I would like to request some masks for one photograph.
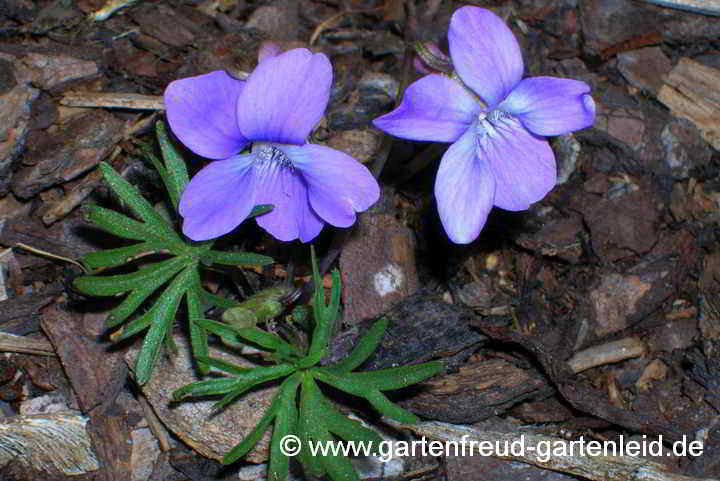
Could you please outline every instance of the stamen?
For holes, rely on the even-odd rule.
[[[500,109],[495,109],[489,112],[485,111],[478,113],[475,129],[478,136],[482,137],[488,134],[495,129],[494,124],[503,119],[512,118],[512,115],[507,112]]]
[[[257,161],[261,163],[272,162],[279,163],[281,166],[290,168],[291,170],[294,169],[292,162],[286,154],[280,149],[271,144],[265,143],[261,144],[255,144],[252,150],[256,157]]]

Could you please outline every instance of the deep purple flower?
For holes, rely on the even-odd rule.
[[[374,126],[401,138],[453,143],[442,158],[435,183],[435,194],[441,221],[451,240],[457,243],[469,243],[478,236],[493,205],[511,211],[523,210],[544,197],[556,183],[556,167],[554,155],[544,136],[557,135],[592,126],[595,115],[595,105],[589,94],[590,86],[577,80],[543,77],[522,78],[524,66],[519,46],[512,32],[500,18],[490,11],[477,7],[467,6],[459,9],[453,14],[448,35],[450,54],[456,72],[462,82],[443,75],[433,74],[423,77],[408,87],[401,104],[394,111],[375,120]]]
[[[313,54],[306,49],[294,49],[278,55],[266,49],[260,63],[245,82],[233,79],[222,70],[172,82],[166,89],[164,99],[170,127],[180,141],[198,155],[217,160],[208,165],[192,178],[179,202],[179,212],[184,219],[183,232],[192,240],[207,240],[230,232],[244,220],[256,204],[272,204],[276,207],[269,213],[257,218],[258,224],[275,237],[284,241],[296,239],[306,242],[314,238],[326,222],[338,227],[350,227],[355,221],[356,213],[368,209],[380,197],[378,184],[367,168],[345,153],[324,146],[305,143],[310,132],[322,117],[328,102],[333,70],[328,59],[324,54]],[[250,151],[242,153],[250,145]]]

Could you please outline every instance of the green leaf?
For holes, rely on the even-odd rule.
[[[196,290],[200,297],[203,302],[211,305],[216,307],[223,308],[227,309],[239,305],[237,301],[213,294],[207,291],[200,286]]]
[[[176,390],[172,394],[173,401],[177,401],[185,397],[196,397],[230,393],[237,391],[243,384],[242,380],[236,378],[226,377],[215,378],[194,382]]]
[[[116,326],[125,321],[150,295],[184,267],[184,263],[178,261],[155,271],[156,275],[132,290],[123,301],[109,313],[105,323],[106,327],[111,328]]]
[[[301,449],[298,454],[297,459],[303,465],[304,471],[312,476],[319,478],[325,475],[325,468],[319,456],[312,456],[310,448],[310,443],[316,443],[322,439],[322,431],[318,428],[317,420],[320,413],[317,411],[322,411],[323,406],[318,404],[316,400],[316,391],[317,387],[312,377],[306,373],[303,377],[300,397],[298,427],[298,432],[301,442]]]
[[[391,402],[386,396],[379,391],[375,390],[373,391],[366,392],[364,396],[377,411],[384,415],[403,423],[415,423],[419,422],[419,418],[412,413]]]
[[[243,367],[238,365],[221,359],[208,357],[204,356],[200,356],[195,359],[207,364],[211,367],[221,370],[230,374],[243,375],[253,368]]]
[[[270,257],[258,254],[243,252],[229,252],[210,250],[202,255],[202,262],[206,264],[211,264],[211,263],[237,266],[241,265],[250,266],[263,266],[272,264],[275,261]]]
[[[282,481],[286,480],[289,474],[289,458],[281,452],[281,442],[285,436],[292,434],[296,431],[298,419],[298,410],[296,404],[297,388],[302,375],[296,374],[284,382],[279,391],[279,403],[275,420],[271,442],[270,451],[270,459],[268,471],[268,479],[271,481]]]
[[[123,327],[123,329],[119,336],[113,339],[115,342],[119,342],[129,338],[148,328],[151,325],[153,314],[152,310],[139,317],[135,319]]]
[[[324,400],[321,392],[311,376],[305,376],[302,385],[300,407],[300,420],[303,424],[305,444],[302,451],[310,452],[309,443],[330,445],[337,442],[330,433],[326,424],[326,412],[327,404]],[[326,472],[334,480],[360,480],[349,460],[341,454],[335,455],[329,454],[315,458],[311,456],[303,456],[299,458],[307,470],[313,475],[320,476]]]
[[[293,396],[302,375],[298,373],[287,378],[281,385],[277,393],[270,406],[263,417],[249,434],[245,438],[223,457],[223,464],[231,464],[243,457],[255,446],[274,419],[278,411],[282,406],[285,396]]]
[[[389,322],[386,318],[381,318],[367,331],[350,354],[345,359],[333,364],[329,367],[337,371],[345,372],[349,372],[361,365],[364,361],[370,357],[380,343],[385,332],[388,326]]]
[[[415,365],[410,365],[373,371],[346,373],[332,373],[335,379],[342,379],[343,385],[351,385],[355,389],[360,391],[364,388],[369,387],[383,391],[403,388],[420,382],[442,372],[444,367],[442,363],[438,361],[434,361]],[[321,379],[325,380],[324,373],[333,371],[332,367],[320,368],[312,371]]]
[[[189,181],[189,178],[185,162],[168,137],[166,126],[160,121],[155,124],[157,137],[161,148],[166,167],[166,175],[163,179],[174,207],[177,209],[178,204],[184,190]]]
[[[202,395],[219,394],[224,394],[230,392],[238,393],[239,394],[245,392],[255,386],[287,375],[295,371],[295,367],[287,364],[281,364],[273,366],[257,367],[246,371],[233,377],[224,379],[229,379],[234,381],[233,389],[215,392],[203,391]],[[200,386],[207,381],[200,381],[183,387],[177,390],[173,394],[173,398],[177,400],[186,395],[195,395],[193,389],[199,389],[192,386]]]
[[[368,446],[374,446],[376,451],[383,440],[376,432],[363,426],[359,421],[350,419],[338,411],[325,399],[321,398],[324,408],[324,422],[330,432],[347,441],[351,441],[357,443],[363,443]]]
[[[196,266],[189,266],[176,276],[152,309],[153,314],[150,328],[146,336],[142,347],[135,364],[135,374],[138,384],[143,385],[148,381],[160,351],[160,345],[169,333],[184,292],[187,291],[193,280],[193,271]]]
[[[132,185],[119,175],[111,166],[104,162],[100,162],[99,167],[107,183],[120,199],[126,203],[133,213],[146,223],[152,225],[154,229],[161,231],[169,239],[181,242],[181,240],[172,227],[153,207],[148,201],[144,199],[136,187]]]
[[[313,273],[313,278],[315,289],[313,306],[313,310],[315,319],[315,326],[309,351],[308,356],[298,364],[302,367],[309,367],[314,365],[328,355],[330,338],[331,338],[333,325],[338,313],[341,288],[341,284],[339,272],[335,269],[332,273],[332,280],[331,301],[329,305],[325,305],[325,295],[322,280],[320,276],[313,247],[311,245],[311,258]]]
[[[91,205],[86,208],[88,221],[108,232],[119,237],[135,240],[145,241],[150,238],[157,239],[162,239],[162,231],[153,229],[153,227],[138,221],[118,212],[95,205]]]
[[[203,315],[200,298],[197,289],[189,288],[186,293],[186,299],[188,315],[190,336],[193,356],[197,363],[198,370],[201,375],[209,374],[209,365],[199,360],[202,357],[208,357],[209,353],[208,340],[206,331],[197,322]],[[198,287],[201,282],[198,270],[194,268],[192,284]]]
[[[232,325],[219,322],[207,319],[200,319],[196,322],[206,330],[223,338],[231,342],[237,343],[241,340],[255,344],[266,350],[299,357],[301,353],[296,347],[289,344],[277,335],[255,328],[238,328]]]
[[[83,259],[84,263],[91,269],[95,269],[103,267],[112,267],[131,262],[138,256],[163,251],[165,244],[158,241],[147,241],[129,246],[92,252],[85,255]]]
[[[261,204],[253,207],[250,213],[245,220],[259,216],[263,215],[273,210],[275,206],[272,204]]]
[[[89,294],[101,296],[110,296],[124,293],[149,283],[154,283],[163,278],[167,279],[167,272],[169,271],[173,273],[177,272],[193,261],[191,259],[180,257],[175,257],[157,263],[142,267],[134,273],[106,276],[87,276],[76,278],[73,283],[74,287],[80,291]]]

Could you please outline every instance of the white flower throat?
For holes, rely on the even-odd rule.
[[[279,148],[269,143],[259,142],[252,145],[252,152],[255,156],[257,162],[261,164],[268,163],[274,163],[294,170],[293,164],[289,157]]]
[[[500,109],[495,109],[491,111],[483,111],[478,114],[474,126],[476,132],[480,138],[493,134],[496,130],[497,123],[502,120],[507,119],[511,119],[514,117],[509,113]]]

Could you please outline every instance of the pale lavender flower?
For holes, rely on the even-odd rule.
[[[274,210],[257,218],[257,223],[276,238],[285,241],[296,239],[306,242],[316,237],[326,222],[338,227],[350,227],[355,221],[357,212],[368,209],[379,198],[379,186],[367,168],[345,153],[320,145],[306,144],[307,137],[323,115],[329,99],[333,71],[328,58],[322,54],[313,54],[306,49],[295,49],[279,54],[271,49],[264,49],[260,63],[246,81],[235,80],[222,70],[172,82],[166,89],[164,99],[170,127],[181,142],[198,155],[217,160],[209,164],[191,179],[179,203],[179,213],[184,218],[183,231],[192,240],[206,240],[229,233],[245,219],[256,204],[274,204]]]
[[[512,32],[500,18],[490,11],[477,7],[467,6],[459,9],[452,16],[448,36],[451,60],[461,83],[447,76],[436,74],[427,75],[410,85],[405,92],[402,103],[392,112],[375,120],[374,126],[393,135],[407,139],[446,142],[453,142],[441,160],[435,183],[435,196],[441,221],[450,239],[457,243],[469,243],[478,236],[493,205],[511,211],[523,210],[544,197],[556,183],[556,167],[554,155],[544,136],[557,135],[592,126],[595,116],[595,105],[589,94],[590,86],[577,80],[548,77],[522,78],[524,66],[519,46]]]

